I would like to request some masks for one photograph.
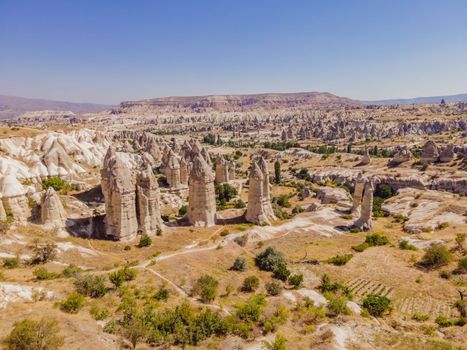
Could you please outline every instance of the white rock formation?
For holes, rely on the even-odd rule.
[[[21,222],[25,222],[30,215],[30,211],[26,194],[27,193],[25,189],[21,184],[16,177],[12,172],[8,171],[4,177],[0,179],[0,188],[1,198],[5,212],[13,217],[14,220]]]
[[[367,231],[372,229],[372,220],[373,198],[374,184],[370,181],[366,181],[364,188],[364,193],[362,202],[361,207],[361,213],[359,219],[355,222],[354,226],[362,230]]]
[[[218,154],[216,158],[215,179],[216,184],[227,183],[229,182],[229,170],[228,163],[225,159],[221,154]]]
[[[42,194],[40,207],[41,209],[41,224],[48,225],[56,227],[63,227],[65,223],[66,218],[66,214],[59,196],[51,186]]]
[[[365,179],[361,173],[359,173],[355,181],[354,188],[353,201],[351,211],[351,213],[357,216],[361,215],[360,214],[360,210],[363,192],[364,189]]]
[[[148,167],[147,169],[139,172],[136,179],[137,210],[138,214],[139,229],[143,234],[150,235],[155,235],[158,229],[162,229],[163,225],[160,212],[160,190],[156,179],[151,169]]]
[[[245,215],[245,219],[248,221],[258,225],[270,225],[272,220],[276,220],[275,216],[271,216],[268,207],[267,199],[265,198],[264,189],[264,177],[263,173],[257,163],[253,161],[250,172],[249,181],[249,185],[248,202],[247,209]]]

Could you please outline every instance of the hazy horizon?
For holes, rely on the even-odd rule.
[[[0,77],[0,94],[60,101],[117,104],[121,101],[170,96],[190,96],[321,91],[362,101],[452,95],[467,93],[467,48],[464,41],[467,36],[467,3],[461,0],[437,1],[370,1],[245,1],[160,1],[92,1],[68,2],[53,0],[40,2],[4,0],[0,4]]]

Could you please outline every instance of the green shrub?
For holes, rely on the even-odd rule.
[[[94,318],[94,319],[98,321],[103,320],[109,317],[110,315],[110,311],[107,309],[101,308],[96,305],[93,305],[90,309],[90,313]]]
[[[280,283],[275,281],[271,281],[267,283],[266,282],[265,288],[269,296],[276,296],[281,294],[282,290],[282,287]]]
[[[239,209],[245,208],[246,206],[245,202],[241,199],[236,199],[238,200],[234,201],[234,208]]]
[[[105,278],[102,276],[88,274],[80,276],[75,280],[74,284],[77,292],[83,295],[95,298],[101,297],[107,293],[107,288],[105,284]]]
[[[37,267],[33,272],[33,274],[37,280],[49,280],[57,278],[61,275],[60,274],[53,272],[49,272],[46,268],[42,267]]]
[[[156,232],[156,236],[162,236],[162,229],[159,227],[157,227]]]
[[[264,295],[252,295],[247,301],[241,302],[235,305],[236,311],[236,317],[240,320],[250,322],[258,322],[262,315],[263,310],[267,303]]]
[[[429,319],[429,315],[423,314],[415,313],[412,315],[412,319],[419,322],[423,322]]]
[[[274,271],[281,264],[285,265],[286,261],[283,253],[278,251],[275,247],[271,246],[255,257],[255,262],[260,270],[269,271]]]
[[[346,296],[350,298],[351,296],[351,292],[349,288],[337,282],[332,282],[330,278],[327,274],[324,274],[321,279],[321,284],[318,288],[323,292],[330,292],[332,293],[341,292]]]
[[[186,205],[182,205],[179,209],[178,214],[179,216],[183,216],[187,213],[188,209],[188,206]]]
[[[291,203],[290,203],[288,195],[284,194],[275,198],[275,202],[281,207],[285,208],[289,208],[291,207]]]
[[[417,250],[417,248],[413,245],[412,245],[406,240],[400,240],[399,243],[399,248],[403,250]]]
[[[137,270],[129,268],[130,267],[126,266],[125,267],[109,274],[109,279],[112,284],[117,288],[121,286],[124,282],[133,280],[135,279],[137,274]]]
[[[242,272],[247,270],[248,266],[246,259],[243,257],[237,257],[233,264],[231,268],[231,270],[238,271],[242,271]]]
[[[445,328],[443,327],[448,327],[455,326],[456,324],[456,320],[445,318],[447,317],[442,316],[438,316],[435,320],[435,321],[440,327]]]
[[[223,237],[224,237],[230,234],[230,231],[228,229],[224,229],[220,232],[220,236]]]
[[[44,190],[49,189],[47,188],[51,187],[56,191],[58,192],[65,188],[67,185],[67,183],[62,179],[58,177],[51,177],[42,181],[42,186]]]
[[[458,262],[458,267],[456,271],[460,273],[467,273],[467,257],[462,257]]]
[[[286,338],[278,334],[277,333],[273,342],[263,341],[263,347],[267,350],[286,350]]]
[[[169,299],[170,295],[170,292],[168,288],[164,285],[162,285],[157,291],[154,296],[155,299],[159,301],[163,301],[165,302]]]
[[[280,280],[285,281],[287,280],[290,274],[290,272],[287,268],[287,265],[284,263],[280,263],[276,268],[273,273],[273,277]]]
[[[387,237],[383,235],[377,234],[379,233],[375,233],[373,234],[369,234],[366,236],[365,243],[372,247],[377,246],[382,246],[390,243]]]
[[[373,295],[371,294],[367,296],[366,297],[363,302],[363,307],[367,309],[370,315],[374,316],[375,317],[380,317],[386,312],[390,310],[391,301],[387,297],[378,295]]]
[[[353,254],[347,254],[345,255],[337,255],[325,261],[328,263],[331,264],[338,266],[342,266],[346,264],[353,256]]]
[[[444,279],[449,279],[451,276],[451,272],[446,270],[442,271],[440,271],[439,276]]]
[[[66,278],[72,277],[76,277],[82,270],[81,268],[73,264],[70,264],[70,265],[63,269],[62,273],[61,273],[63,277],[68,277]]]
[[[328,295],[328,299],[327,310],[328,310],[327,315],[331,317],[335,317],[342,314],[347,315],[351,314],[350,310],[347,306],[347,298],[339,293],[337,294],[332,294]]]
[[[259,280],[257,276],[249,276],[244,279],[241,289],[244,292],[254,292],[259,286]]]
[[[205,274],[198,279],[193,287],[192,292],[193,295],[199,295],[203,303],[207,303],[212,301],[216,298],[218,291],[218,284],[219,284],[217,280],[211,276]]]
[[[60,309],[65,312],[70,313],[77,313],[80,311],[84,304],[85,300],[84,296],[76,292],[71,292],[65,300],[60,303]]]
[[[230,201],[231,199],[237,195],[237,191],[236,188],[231,185],[227,183],[222,183],[224,184],[219,184],[215,186],[215,191],[217,198],[218,202],[226,203]]]
[[[296,274],[289,276],[288,280],[289,284],[290,284],[296,289],[300,288],[303,282],[303,275],[301,274]]]
[[[16,257],[12,258],[4,258],[3,261],[3,267],[9,269],[13,269],[18,267],[20,263],[20,259]]]
[[[60,330],[58,321],[55,319],[45,317],[38,321],[26,319],[20,322],[15,322],[13,329],[4,341],[7,350],[58,350],[64,345],[64,337],[59,334]]]
[[[352,249],[357,252],[362,252],[368,248],[369,248],[369,245],[368,244],[364,242],[365,243],[358,244],[360,245],[352,246]]]
[[[421,266],[428,269],[435,269],[443,266],[448,264],[451,260],[451,254],[448,249],[444,246],[440,244],[432,244],[426,251],[419,264]]]
[[[145,234],[144,234],[142,235],[141,236],[138,245],[139,248],[151,246],[152,242],[152,238]]]
[[[350,230],[351,233],[357,233],[361,232],[361,229],[357,227],[352,227]]]

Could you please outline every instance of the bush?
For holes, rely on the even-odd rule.
[[[259,281],[258,277],[254,276],[249,276],[244,279],[241,289],[244,292],[254,292],[259,286]]]
[[[61,274],[62,274],[63,277],[68,277],[66,278],[72,277],[76,277],[82,270],[81,268],[73,264],[71,264],[65,268],[64,269]]]
[[[399,244],[399,248],[403,250],[417,250],[417,248],[413,245],[412,245],[406,240],[400,240]]]
[[[169,289],[164,285],[162,285],[155,294],[154,297],[156,300],[165,302],[169,299],[170,293]]]
[[[263,341],[263,347],[267,350],[286,350],[286,338],[278,334],[277,333],[273,342]]]
[[[44,245],[38,245],[37,243],[33,249],[33,255],[31,259],[31,264],[43,264],[55,258],[57,254],[57,248],[55,243],[47,243]]]
[[[274,271],[281,264],[286,264],[285,258],[282,252],[278,251],[275,247],[271,246],[255,257],[255,262],[260,270],[269,271]]]
[[[444,279],[449,279],[451,276],[451,272],[449,271],[443,270],[445,271],[440,271],[439,276]]]
[[[65,312],[70,313],[78,313],[81,309],[83,307],[85,300],[84,296],[76,292],[72,292],[63,302],[60,303],[60,309]]]
[[[15,257],[13,258],[4,258],[3,261],[3,267],[9,269],[17,268],[19,266],[20,260],[19,258]]]
[[[236,314],[237,318],[243,321],[250,322],[258,322],[262,315],[263,310],[267,303],[264,295],[255,295],[250,297],[247,301],[239,302],[236,306]]]
[[[275,281],[271,281],[267,283],[266,282],[265,288],[269,296],[276,296],[281,294],[282,290],[282,287],[280,283]]]
[[[220,232],[220,236],[223,237],[224,237],[230,234],[230,231],[228,229],[224,229]]]
[[[195,295],[199,295],[203,303],[207,303],[212,301],[216,298],[217,294],[218,286],[218,281],[210,275],[203,275],[198,279],[193,287],[192,292]]]
[[[109,274],[109,279],[112,284],[117,288],[121,286],[125,281],[130,281],[135,279],[137,274],[137,270],[129,268],[130,267],[126,266],[121,269],[116,271]]]
[[[179,209],[178,214],[179,216],[183,216],[187,213],[188,209],[188,206],[186,205],[182,205]]]
[[[303,275],[301,274],[293,274],[295,275],[291,275],[288,279],[289,284],[290,284],[296,289],[300,288],[303,282]]]
[[[234,201],[234,208],[239,209],[245,208],[246,206],[245,202],[241,199],[237,199],[239,200]]]
[[[231,185],[227,183],[222,183],[224,184],[219,184],[215,186],[215,191],[217,198],[219,202],[224,202],[224,203],[228,202],[234,197],[238,194],[236,188]]]
[[[105,278],[102,276],[96,276],[88,274],[88,275],[79,276],[74,283],[77,292],[83,295],[95,298],[101,297],[106,294],[107,290],[105,283]]]
[[[458,262],[458,267],[456,271],[460,273],[467,273],[467,257],[463,257],[465,258],[461,258]]]
[[[327,311],[328,316],[333,317],[335,317],[342,314],[347,315],[348,315],[352,312],[350,310],[347,306],[347,298],[340,294],[332,294],[328,296],[328,302],[327,306],[328,312]]]
[[[372,247],[377,246],[382,246],[390,243],[387,237],[383,235],[377,234],[379,233],[375,233],[373,234],[369,234],[366,236],[365,243]]]
[[[62,179],[58,177],[51,177],[42,181],[42,188],[45,190],[51,187],[56,191],[60,191],[66,187],[67,185],[67,183]]]
[[[418,321],[419,322],[423,322],[429,319],[429,315],[424,314],[414,313],[412,316],[412,320]]]
[[[357,227],[352,227],[350,230],[351,233],[357,233],[361,232],[361,229]]]
[[[243,257],[237,257],[233,264],[231,268],[231,270],[238,271],[246,271],[248,267],[246,259]]]
[[[64,343],[64,337],[59,334],[60,330],[58,321],[55,319],[45,317],[38,321],[26,319],[20,322],[15,322],[13,329],[4,341],[7,350],[56,350],[62,347]]]
[[[346,264],[353,256],[353,254],[348,254],[344,255],[338,255],[326,260],[327,263],[332,264],[338,266],[342,266]]]
[[[280,263],[276,268],[273,273],[273,277],[280,280],[285,281],[286,281],[290,274],[290,272],[287,268],[287,265],[284,263]]]
[[[445,328],[443,327],[448,327],[455,326],[457,322],[456,321],[456,320],[449,319],[443,316],[438,316],[435,320],[435,321],[440,327]]]
[[[367,309],[370,315],[374,316],[375,317],[379,317],[381,316],[390,309],[391,301],[387,297],[378,295],[371,295],[371,294],[367,296],[366,297],[363,302],[363,307]]]
[[[281,207],[285,208],[289,208],[291,207],[291,203],[290,203],[288,195],[284,194],[275,198],[275,202]]]
[[[109,310],[100,308],[96,305],[93,305],[90,309],[90,313],[94,318],[94,319],[98,321],[103,320],[109,317],[110,315],[110,314]]]
[[[451,259],[451,254],[445,246],[438,244],[432,244],[426,251],[419,264],[421,266],[428,269],[435,269],[448,264]]]
[[[321,279],[321,284],[319,288],[322,292],[329,292],[333,293],[337,292],[341,292],[345,295],[349,297],[351,296],[351,292],[349,288],[337,282],[332,282],[327,274],[324,274]]]
[[[369,248],[369,245],[368,244],[364,242],[365,243],[358,244],[360,245],[352,246],[352,249],[357,252],[362,252],[368,248]]]
[[[152,242],[152,238],[145,234],[143,234],[140,238],[138,245],[139,248],[151,246]]]
[[[42,267],[37,267],[33,272],[33,274],[37,280],[49,280],[53,279],[58,278],[60,274],[52,272],[49,272],[46,268]]]

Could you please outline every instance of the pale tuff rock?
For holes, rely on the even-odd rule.
[[[342,204],[350,201],[350,197],[349,193],[345,190],[341,188],[327,186],[323,186],[318,189],[317,198],[324,204]]]
[[[235,175],[236,170],[236,166],[235,161],[230,161],[229,165],[228,169],[229,168],[228,172],[229,174],[229,180],[235,180],[236,174]]]
[[[411,160],[413,157],[413,156],[412,152],[405,147],[401,147],[403,148],[400,148],[391,161],[391,164],[397,165]]]
[[[19,182],[16,177],[12,172],[8,171],[7,170],[7,174],[0,180],[0,187],[1,199],[3,204],[4,212],[12,215],[13,219],[17,221],[22,222],[26,221],[30,213],[28,202],[26,195],[26,191],[24,187]]]
[[[281,133],[281,140],[284,141],[288,141],[288,138],[287,133],[285,129],[283,129]]]
[[[155,139],[153,138],[151,138],[148,142],[146,148],[146,152],[151,155],[151,156],[155,163],[155,166],[159,165],[161,161],[162,156],[161,151]]]
[[[187,159],[190,157],[192,149],[191,146],[187,140],[185,140],[181,147],[180,154],[183,158]]]
[[[364,189],[365,179],[361,173],[360,172],[355,180],[354,191],[352,208],[351,209],[351,213],[354,214],[359,215],[360,213],[360,207],[362,199],[363,191]]]
[[[366,181],[364,188],[364,193],[362,202],[361,207],[361,213],[359,219],[355,222],[354,226],[362,230],[367,231],[372,229],[372,218],[373,198],[374,184],[370,181]]]
[[[229,168],[228,163],[222,155],[218,154],[216,158],[215,180],[217,184],[225,183],[229,182]]]
[[[249,180],[249,186],[248,201],[247,210],[245,216],[246,220],[255,224],[260,225],[271,225],[270,219],[267,214],[268,210],[264,207],[266,203],[263,190],[264,188],[263,184],[264,178],[263,174],[257,163],[253,162],[250,173]]]
[[[5,221],[7,218],[6,212],[4,208],[1,196],[0,194],[0,221]]]
[[[270,187],[269,174],[266,162],[262,156],[257,159],[257,163],[262,173],[263,177],[263,183],[262,181],[263,189],[262,206],[266,217],[271,221],[277,220],[273,210],[271,202]]]
[[[41,209],[41,223],[45,225],[51,225],[57,227],[63,227],[66,219],[66,214],[61,201],[58,195],[52,187],[50,187],[42,194],[40,207]]]
[[[186,162],[185,158],[182,158],[180,162],[180,183],[185,186],[188,185],[188,175],[189,173],[187,161]]]
[[[364,153],[360,163],[362,165],[368,165],[370,162],[371,161],[369,153],[368,148],[369,147],[365,146],[364,151]]]
[[[207,164],[211,167],[212,167],[212,162],[210,157],[209,152],[206,147],[203,147],[201,150],[201,154],[205,160]]]
[[[439,157],[439,161],[442,162],[449,162],[453,161],[455,157],[454,146],[453,144],[449,144],[442,150]]]
[[[180,163],[177,156],[175,154],[172,150],[170,150],[167,164],[165,172],[166,173],[167,183],[168,183],[170,188],[177,189],[181,188],[180,187],[181,179],[180,172],[181,174],[180,167]]]
[[[117,240],[130,240],[136,237],[138,230],[138,226],[136,216],[135,199],[135,187],[131,180],[131,173],[112,147],[110,147],[105,157],[103,167],[101,171],[101,182],[102,190],[105,200],[106,212],[105,223],[106,235]]]
[[[154,235],[159,227],[161,230],[163,225],[160,212],[160,192],[157,180],[154,175],[151,169],[147,168],[146,170],[142,171],[137,174],[136,183],[137,207],[139,226],[141,233],[148,235]]]
[[[421,156],[421,163],[424,164],[433,163],[437,161],[439,157],[439,149],[435,142],[434,142],[430,140],[424,145],[423,150]]]
[[[191,225],[209,227],[215,225],[216,209],[216,204],[214,182],[214,176],[210,167],[202,156],[199,154],[194,157],[189,182],[189,202],[187,216]]]

